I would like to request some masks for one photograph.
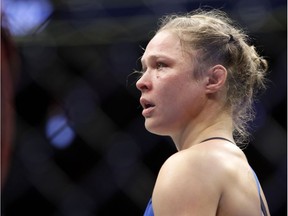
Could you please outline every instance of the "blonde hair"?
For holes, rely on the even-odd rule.
[[[268,68],[267,61],[257,53],[254,46],[250,46],[248,41],[249,39],[242,29],[236,26],[224,11],[214,10],[207,11],[199,9],[190,13],[182,15],[171,15],[163,17],[160,21],[160,26],[157,32],[165,30],[171,31],[177,34],[185,48],[197,52],[196,59],[194,59],[197,63],[197,70],[193,72],[196,79],[201,77],[207,68],[216,64],[221,64],[227,69],[228,73],[226,84],[227,88],[227,105],[231,107],[232,111],[233,124],[234,128],[234,137],[238,145],[245,144],[245,141],[248,141],[249,134],[247,128],[248,122],[253,120],[254,116],[252,103],[255,95],[258,90],[265,88],[265,74]]]

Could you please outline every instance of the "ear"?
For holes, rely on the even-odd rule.
[[[206,93],[214,93],[219,91],[225,84],[225,83],[227,76],[227,71],[225,67],[221,65],[216,65],[209,69],[207,76],[206,91]]]

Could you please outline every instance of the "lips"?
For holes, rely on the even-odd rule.
[[[155,106],[156,105],[152,102],[146,99],[142,98],[140,99],[140,103],[143,108],[142,115],[145,117],[147,117],[151,115],[151,113],[153,110]]]
[[[140,103],[143,108],[143,109],[147,109],[151,107],[152,107],[156,106],[151,102],[143,98],[141,98],[140,101]]]

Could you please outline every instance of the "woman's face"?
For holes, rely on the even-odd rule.
[[[153,133],[161,135],[172,135],[179,132],[185,128],[193,119],[197,117],[203,106],[205,101],[204,86],[204,82],[201,80],[196,81],[193,77],[193,71],[195,66],[193,64],[192,56],[183,50],[179,38],[174,34],[168,31],[163,31],[156,34],[148,44],[141,60],[143,69],[143,74],[136,84],[137,88],[141,91],[141,95],[140,102],[143,108],[143,112],[142,113],[145,118],[145,126],[147,130]]]

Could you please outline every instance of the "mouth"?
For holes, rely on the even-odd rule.
[[[156,106],[150,103],[145,103],[143,106],[144,109],[148,109],[153,107]]]
[[[140,103],[143,109],[147,109],[151,108],[155,106],[156,105],[151,102],[145,99],[141,98],[140,101]]]
[[[148,99],[140,98],[140,103],[143,109],[142,114],[145,118],[149,118],[153,115],[155,108],[154,110],[155,104],[150,101],[146,100]]]

